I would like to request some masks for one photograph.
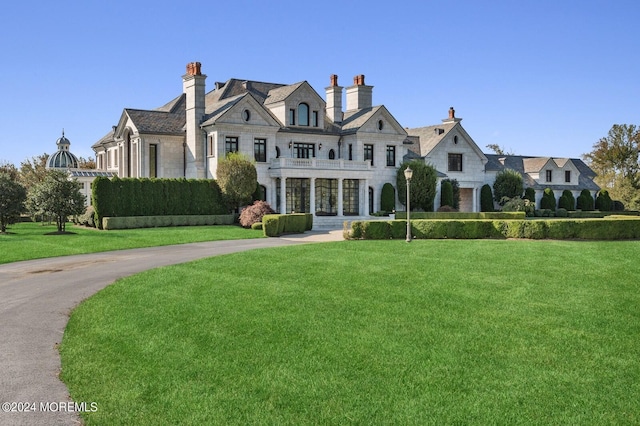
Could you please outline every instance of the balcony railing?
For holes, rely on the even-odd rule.
[[[271,159],[271,169],[282,169],[289,168],[296,169],[337,170],[371,170],[370,161],[352,161],[341,159],[334,160],[310,158],[281,158]]]

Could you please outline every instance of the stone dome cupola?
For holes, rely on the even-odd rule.
[[[70,141],[65,137],[63,129],[61,137],[57,139],[56,144],[58,148],[57,152],[49,156],[46,164],[46,168],[63,169],[73,169],[78,168],[78,158],[69,151]]]

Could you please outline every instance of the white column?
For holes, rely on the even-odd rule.
[[[312,214],[315,216],[316,209],[315,202],[315,182],[316,178],[312,177],[311,179],[310,177],[310,204],[309,202],[310,208],[310,212],[308,212]]]
[[[281,178],[281,183],[280,190],[281,197],[280,213],[285,215],[286,211],[286,178]]]
[[[363,213],[360,214],[364,216],[369,216],[369,188],[368,181],[369,180],[365,179],[360,181],[364,183],[364,197],[362,198],[364,201],[364,208]]]
[[[476,187],[475,186],[472,190],[472,212],[478,212],[477,200],[477,196],[478,188]]]
[[[344,216],[343,197],[343,178],[339,178],[338,181],[338,216]]]

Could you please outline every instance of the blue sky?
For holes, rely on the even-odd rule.
[[[2,7],[0,71],[0,92],[3,96],[0,141],[0,162],[18,163],[30,157],[56,151],[55,142],[64,128],[74,154],[85,157],[94,156],[90,146],[107,133],[120,117],[123,108],[156,109],[179,94],[187,62],[201,61],[209,92],[216,82],[236,78],[281,83],[309,82],[323,98],[330,74],[338,74],[340,86],[350,86],[356,74],[366,74],[366,83],[373,86],[373,105],[384,104],[404,127],[418,127],[440,123],[452,105],[466,130],[485,153],[487,144],[497,144],[517,154],[576,158],[585,153],[616,124],[640,124],[640,25],[640,2],[633,0],[569,0],[347,1],[341,2],[253,1],[63,1],[39,1],[10,3]]]

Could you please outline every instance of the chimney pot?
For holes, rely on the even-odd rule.
[[[449,118],[451,119],[455,118],[455,111],[453,107],[450,107],[449,112]]]
[[[186,67],[188,75],[192,75],[193,76],[197,75],[201,75],[201,63],[199,62],[189,62]]]
[[[338,77],[336,74],[332,74],[330,77],[330,86],[334,87],[338,86]]]
[[[361,74],[354,77],[354,85],[359,85],[357,86],[364,85],[365,85],[365,78],[364,74]]]

